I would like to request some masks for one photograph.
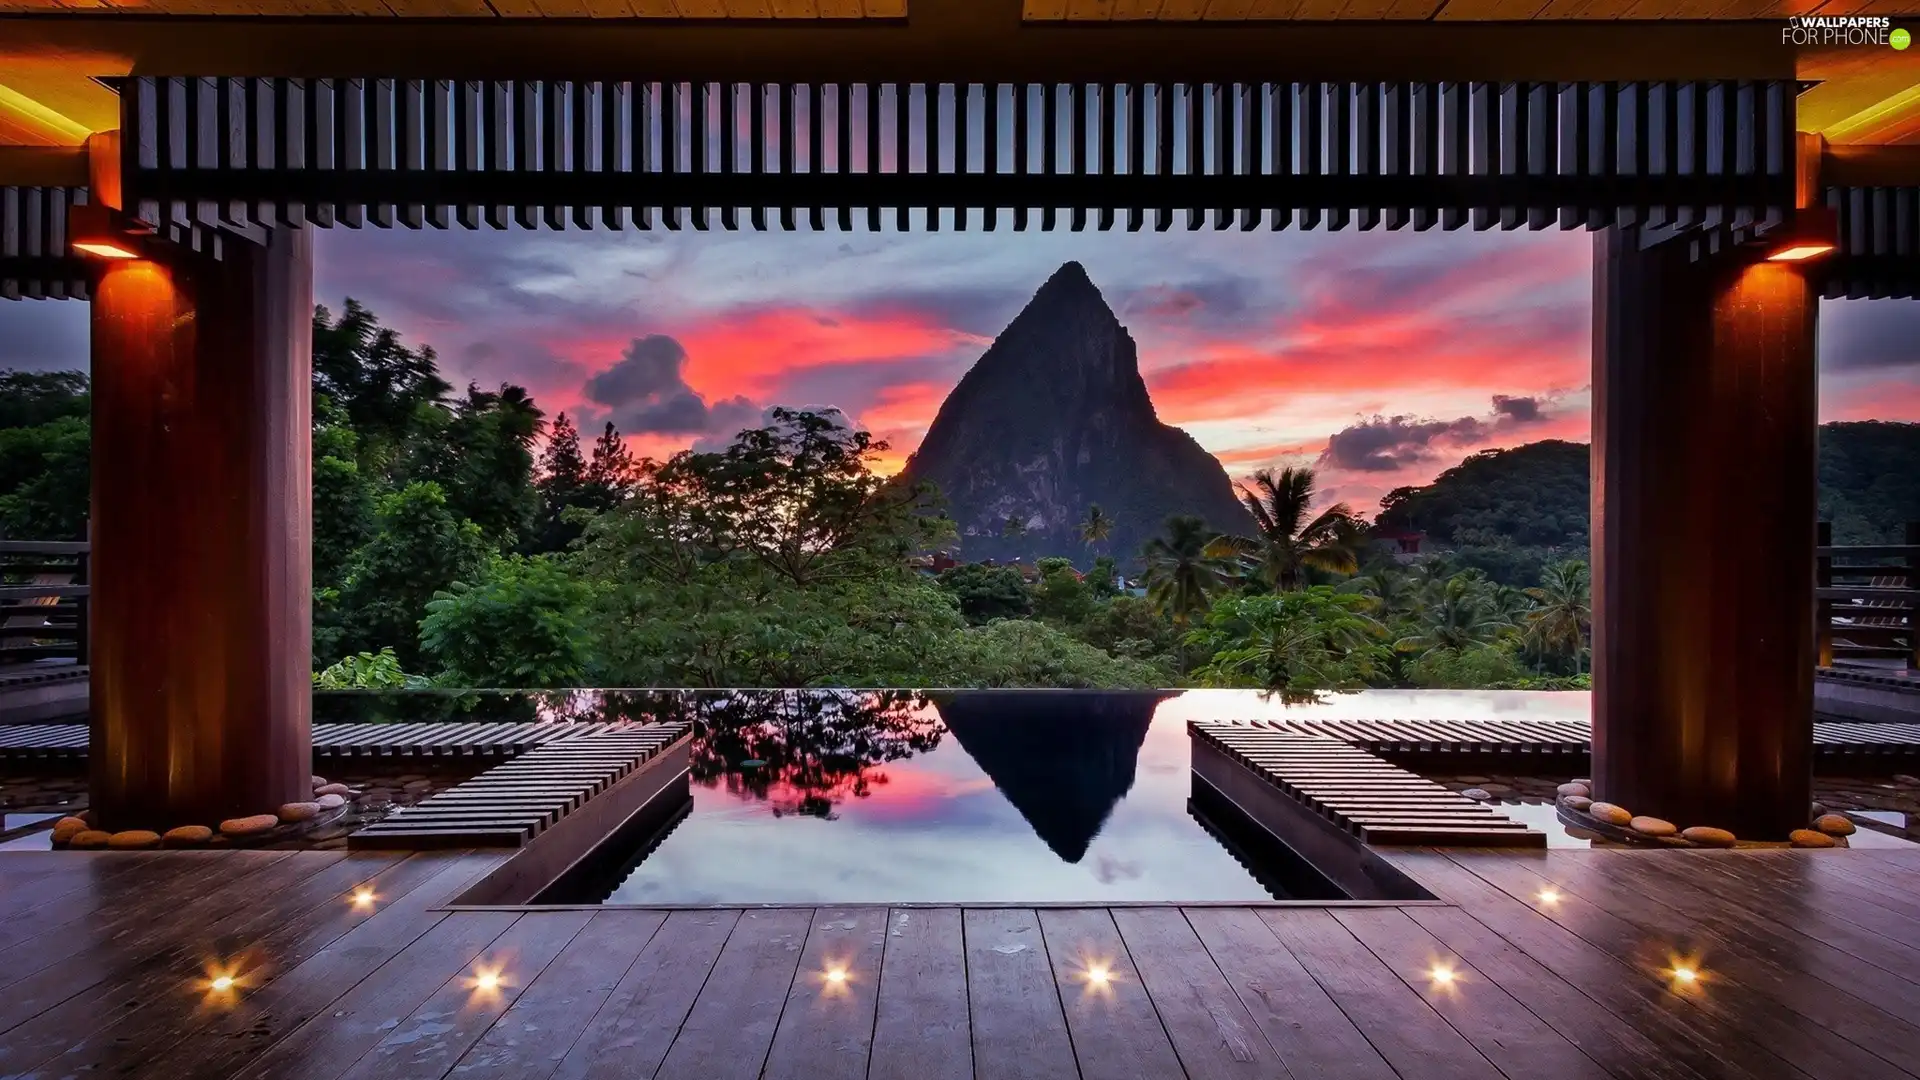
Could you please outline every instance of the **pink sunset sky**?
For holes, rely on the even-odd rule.
[[[660,456],[754,423],[767,405],[836,406],[891,444],[890,468],[917,446],[944,396],[1051,272],[1068,259],[1080,260],[1138,344],[1141,368],[1161,418],[1186,429],[1237,478],[1265,465],[1316,464],[1325,490],[1370,514],[1388,489],[1428,480],[1472,451],[1551,438],[1586,440],[1589,430],[1592,238],[1586,233],[1309,232],[1010,233],[1004,214],[997,231],[883,233],[330,231],[319,237],[316,300],[336,310],[351,295],[414,343],[432,344],[450,381],[526,385],[549,416],[565,409],[588,435],[612,419],[640,452]],[[1821,418],[1920,420],[1920,305],[1895,301],[1825,301],[1821,321]],[[0,305],[0,367],[85,367],[85,306],[50,302]]]

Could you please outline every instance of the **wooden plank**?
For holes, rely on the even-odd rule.
[[[761,1075],[764,1080],[832,1080],[867,1080],[874,1032],[888,914],[885,909],[871,908],[844,910],[817,908]]]
[[[406,1017],[481,957],[520,917],[515,912],[464,912],[442,919],[333,1001],[320,1013],[268,1050],[237,1076],[259,1080],[334,1080],[345,1066],[380,1044],[398,1017]]]
[[[553,1071],[554,1080],[615,1080],[656,1074],[739,918],[736,909],[671,912]]]
[[[975,1078],[979,1079],[1072,1077],[1076,1074],[1075,1057],[1038,920],[1030,909],[967,909],[963,915]]]
[[[1552,972],[1462,909],[1426,907],[1401,909],[1432,936],[1619,1080],[1689,1080],[1729,1074],[1733,1066],[1698,1053],[1697,1044],[1680,1042],[1665,1031],[1607,1011],[1601,998],[1606,995],[1613,971],[1625,972],[1602,957],[1591,958],[1603,977],[1594,981],[1585,967],[1561,973]],[[1514,909],[1514,916],[1527,921],[1540,918],[1533,912]]]
[[[1081,1075],[1149,1080],[1181,1074],[1180,1062],[1109,913],[1104,909],[1049,909],[1038,912],[1043,942]]]
[[[1383,908],[1335,910],[1332,916],[1499,1069],[1508,1075],[1538,1075],[1605,1080],[1608,1072],[1463,959],[1457,956],[1400,910]],[[1442,982],[1434,980],[1434,970],[1445,969],[1452,978]]]
[[[441,921],[445,914],[433,909],[449,901],[497,862],[496,856],[412,855],[376,883],[375,912],[263,987],[244,994],[232,1007],[164,1052],[149,1057],[145,1066],[156,1076],[231,1076],[284,1040]]]
[[[1836,917],[1830,899],[1812,895],[1805,881],[1757,882],[1738,876],[1731,869],[1749,860],[1737,852],[1680,852],[1673,861],[1635,858],[1609,860],[1609,871],[1618,874],[1622,887],[1641,887],[1678,915],[1678,926],[1690,920],[1739,950],[1772,964],[1785,978],[1809,977],[1827,984],[1843,995],[1841,1003],[1855,998],[1904,1021],[1920,1043],[1920,981],[1920,951],[1897,939],[1911,925],[1897,919],[1884,924],[1887,936],[1861,929],[1857,920],[1874,918],[1872,909],[1855,904]],[[1782,937],[1783,927],[1796,937]]]
[[[1293,909],[1261,911],[1261,919],[1351,1019],[1374,1048],[1403,1076],[1497,1078],[1501,1074],[1445,1020],[1324,911]]]
[[[129,891],[140,892],[159,887],[170,879],[196,871],[194,860],[171,857],[171,853],[135,859],[120,858],[118,853],[49,852],[44,854],[63,860],[67,865],[28,882],[16,880],[11,868],[22,855],[42,853],[0,853],[0,882],[9,886],[0,895],[0,956],[7,949],[112,906],[115,899]]]
[[[889,914],[888,935],[883,952],[878,1002],[869,1067],[870,1080],[970,1080],[974,1076],[961,913],[958,909],[896,909]]]
[[[1187,1076],[1193,1080],[1241,1077],[1267,1077],[1287,1072],[1226,977],[1215,964],[1183,913],[1175,907],[1113,909],[1110,913],[1146,991]]]
[[[348,899],[358,886],[379,889],[382,876],[400,865],[399,857],[360,857],[333,859],[307,858],[308,874],[292,886],[259,893],[259,901],[228,919],[185,928],[169,938],[168,946],[125,973],[10,1032],[0,1049],[0,1070],[10,1074],[30,1068],[56,1075],[135,1073],[151,1055],[215,1016],[206,993],[181,993],[182,985],[199,981],[210,962],[231,970],[249,993],[322,948],[370,914]],[[75,1038],[75,1016],[86,1017],[81,1037]]]
[[[204,895],[205,879],[186,874],[142,896],[139,904],[119,904],[111,915],[90,925],[90,933],[43,936],[0,952],[0,1033],[112,976],[158,937],[195,921],[219,916],[245,900],[246,890],[265,882],[285,880],[274,872],[293,852],[228,852],[233,868],[224,894]],[[119,857],[142,858],[139,854],[123,853]]]
[[[656,1076],[656,1080],[756,1080],[764,1064],[779,1016],[791,986],[811,920],[809,908],[747,910],[739,918]]]
[[[444,1075],[518,998],[523,988],[535,980],[593,918],[592,911],[531,912],[520,916],[488,949],[397,1024],[382,1024],[388,1034],[344,1073],[345,1080],[403,1080]],[[460,912],[448,920],[454,924],[481,913]],[[491,975],[499,981],[491,990],[479,980]]]
[[[1877,1077],[1895,1080],[1906,1073],[1823,1025],[1830,1020],[1856,1032],[1863,1025],[1835,1016],[1810,993],[1798,996],[1810,1016],[1783,1005],[1747,981],[1756,976],[1763,984],[1776,978],[1731,950],[1719,949],[1712,956],[1711,993],[1687,993],[1683,999],[1720,1018],[1813,1077],[1830,1078]],[[1699,953],[1708,943],[1692,928],[1647,927],[1628,920],[1621,911],[1633,908],[1639,898],[1606,890],[1593,877],[1557,867],[1549,879],[1518,860],[1461,855],[1459,863],[1513,897],[1525,899],[1550,886],[1560,891],[1560,899],[1542,912],[1641,973],[1657,978],[1680,957]],[[1866,1025],[1866,1038],[1875,1036],[1871,1025]],[[1594,895],[1604,895],[1603,902],[1593,902]],[[1540,867],[1539,858],[1524,862]]]
[[[665,912],[611,910],[598,911],[568,945],[516,998],[511,1006],[461,1059],[455,1071],[462,1080],[511,1080],[544,1075],[556,1067],[615,989],[666,919]]]
[[[1535,907],[1538,898],[1518,898],[1503,892],[1442,853],[1395,853],[1391,860],[1437,894],[1458,904],[1459,908],[1557,978],[1572,982],[1625,1028],[1647,1034],[1666,1054],[1705,1078],[1735,1075],[1761,1080],[1771,1077],[1806,1077],[1802,1072],[1719,1018],[1696,1009],[1684,1009],[1663,982],[1648,976],[1637,963],[1623,961]],[[1451,946],[1466,954],[1459,937],[1443,935]]]

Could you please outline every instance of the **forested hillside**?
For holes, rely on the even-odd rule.
[[[1474,454],[1426,486],[1397,488],[1385,497],[1375,523],[1381,528],[1424,532],[1433,546],[1454,549],[1461,564],[1485,569],[1494,579],[1518,584],[1533,578],[1542,564],[1566,557],[1585,558],[1589,542],[1590,454],[1587,444],[1551,440]],[[1920,519],[1920,424],[1870,421],[1822,424],[1819,442],[1820,515],[1833,523],[1836,543],[1899,543],[1905,522]]]

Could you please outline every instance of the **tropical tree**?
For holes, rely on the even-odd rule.
[[[1315,515],[1312,511],[1316,480],[1312,469],[1288,467],[1276,474],[1270,469],[1254,473],[1251,485],[1241,485],[1241,498],[1256,524],[1256,536],[1224,538],[1233,552],[1252,564],[1254,576],[1272,588],[1289,591],[1304,585],[1304,569],[1310,567],[1333,573],[1352,574],[1358,570],[1359,557],[1366,544],[1365,527],[1346,504],[1338,503]]]
[[[1002,535],[1010,538],[1024,536],[1028,531],[1025,519],[1014,515],[1009,515],[1004,521],[1002,529]]]
[[[1524,616],[1525,632],[1530,644],[1544,652],[1567,656],[1573,659],[1576,674],[1580,673],[1591,622],[1589,566],[1582,560],[1567,560],[1544,568],[1540,586],[1524,590],[1535,606]]]
[[[1446,650],[1464,650],[1492,643],[1513,628],[1513,623],[1499,612],[1489,584],[1475,573],[1465,572],[1448,578],[1425,606],[1423,622],[1418,629],[1395,642],[1395,647],[1405,651]]]
[[[1078,528],[1085,543],[1091,546],[1104,542],[1111,534],[1114,520],[1096,503],[1089,505],[1086,515]]]
[[[1193,674],[1202,684],[1283,690],[1354,688],[1365,684],[1384,648],[1376,642],[1385,633],[1380,624],[1359,610],[1365,600],[1356,594],[1337,593],[1325,585],[1276,594],[1224,596],[1210,608],[1204,625],[1186,634],[1187,643],[1211,655],[1211,660]]]
[[[1152,538],[1143,548],[1149,599],[1178,625],[1185,626],[1191,617],[1207,608],[1213,595],[1233,581],[1236,569],[1235,553],[1198,516],[1176,515],[1166,521],[1166,535]]]
[[[1420,607],[1421,598],[1413,580],[1407,575],[1392,569],[1383,568],[1346,582],[1342,590],[1364,597],[1367,602],[1365,609],[1379,619],[1387,619],[1414,613]]]

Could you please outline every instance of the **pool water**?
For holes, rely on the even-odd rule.
[[[745,693],[702,698],[692,755],[690,808],[664,837],[613,860],[608,872],[577,901],[623,904],[1215,901],[1339,898],[1340,891],[1263,837],[1245,834],[1203,791],[1197,804],[1183,711],[1164,707],[1171,694],[985,691],[949,693]]]

